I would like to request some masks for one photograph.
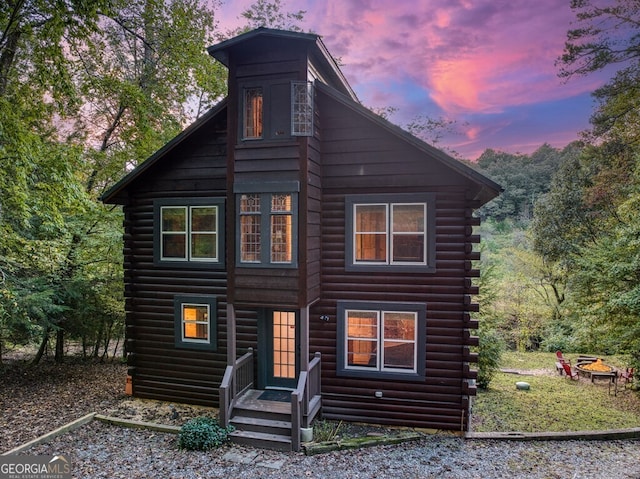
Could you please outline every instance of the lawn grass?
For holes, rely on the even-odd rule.
[[[640,427],[640,394],[619,388],[617,397],[610,393],[607,380],[598,380],[594,383],[585,378],[575,381],[559,375],[555,369],[555,353],[519,353],[509,352],[504,354],[501,367],[507,370],[517,370],[524,374],[498,372],[487,390],[479,390],[473,407],[472,430],[476,432],[506,432],[510,431],[531,432],[552,432],[594,430]],[[623,368],[625,359],[617,357],[604,357],[606,363]],[[530,391],[518,390],[514,384],[519,381],[530,383]],[[577,355],[564,355],[574,363]]]

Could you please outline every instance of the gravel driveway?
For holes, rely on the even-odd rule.
[[[580,442],[576,441],[541,442],[523,442],[462,439],[448,436],[426,436],[420,441],[391,446],[381,446],[309,456],[299,453],[286,453],[233,446],[228,446],[206,453],[178,450],[176,435],[115,427],[94,421],[77,430],[30,449],[26,454],[45,455],[63,454],[72,461],[74,478],[185,478],[277,478],[281,479],[322,478],[332,479],[351,478],[477,478],[481,479],[502,478],[547,478],[640,479],[640,440]]]
[[[395,478],[459,478],[640,479],[640,440],[588,442],[570,441],[546,442],[525,442],[482,440],[466,440],[449,436],[425,436],[422,440],[393,446],[381,446],[309,456],[299,453],[283,453],[231,446],[205,453],[178,450],[176,435],[115,427],[94,421],[48,443],[35,446],[24,453],[32,455],[63,455],[70,459],[74,477],[91,479],[142,478],[157,479],[226,478],[230,479],[272,477],[281,479],[330,478]],[[64,365],[44,364],[37,368],[5,368],[2,377],[4,383],[0,391],[0,454],[93,411],[128,419],[175,424],[167,404],[132,401],[122,395],[126,366],[118,364],[92,365],[70,363]],[[180,421],[204,413],[200,408],[180,405]]]

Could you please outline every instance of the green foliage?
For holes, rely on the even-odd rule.
[[[216,419],[208,417],[198,417],[188,421],[181,427],[178,444],[181,449],[201,451],[205,451],[215,447],[219,447],[229,441],[229,434],[236,429],[231,425],[225,428],[221,427],[218,423]]]
[[[480,329],[479,336],[480,343],[478,355],[478,371],[477,384],[480,389],[487,389],[493,378],[500,368],[501,356],[504,349],[504,341],[495,330]]]
[[[640,63],[637,52],[640,47],[640,7],[636,0],[616,0],[604,3],[591,0],[572,0],[571,7],[576,16],[576,21],[568,32],[564,50],[557,63],[561,66],[560,76],[566,78],[577,75],[588,75],[614,65],[622,66],[609,82],[595,91],[594,96],[599,101],[599,105],[591,119],[594,126],[593,135],[623,138],[630,144],[635,143],[640,139],[636,126],[639,119],[640,91],[639,85],[640,71]]]
[[[241,27],[230,33],[230,36],[238,35],[256,28],[262,27],[302,32],[302,29],[299,25],[307,11],[301,10],[294,12],[286,12],[281,0],[274,0],[270,1],[264,0],[257,0],[247,9],[243,11],[241,15],[247,22],[246,26]]]
[[[626,391],[615,396],[608,394],[608,386],[603,380],[592,383],[588,380],[575,381],[569,380],[555,372],[555,353],[504,353],[502,367],[525,372],[537,371],[535,375],[517,375],[499,372],[495,375],[489,389],[480,391],[474,404],[473,414],[474,431],[480,432],[501,431],[542,432],[594,430],[640,427],[640,398],[634,393]],[[516,381],[525,381],[531,385],[530,391],[519,391],[515,386]],[[611,358],[604,360],[622,368],[625,359]]]
[[[498,197],[482,208],[478,214],[483,218],[489,218],[499,222],[508,220],[520,225],[526,225],[530,220],[533,214],[533,206],[537,198],[548,191],[551,178],[566,157],[573,155],[578,145],[570,145],[562,150],[555,149],[545,144],[530,155],[512,154],[487,149],[480,157],[474,166],[481,172],[494,180],[504,188],[504,192]]]
[[[331,441],[335,440],[340,432],[342,424],[342,421],[337,422],[333,421],[323,420],[316,420],[313,425],[313,438],[315,442],[322,442]]]

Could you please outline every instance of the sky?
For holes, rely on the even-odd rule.
[[[389,119],[402,127],[418,116],[455,121],[456,133],[446,136],[436,145],[456,152],[460,157],[475,160],[487,148],[512,153],[530,154],[546,142],[558,149],[579,138],[579,132],[589,128],[589,119],[595,104],[590,93],[605,82],[612,73],[561,79],[556,61],[562,53],[567,33],[576,19],[566,0],[281,0],[285,11],[306,10],[301,28],[319,34],[331,54],[340,60],[342,70],[363,105],[372,108],[397,108]],[[220,28],[227,30],[246,23],[240,14],[256,0],[222,0],[221,6],[216,10]]]

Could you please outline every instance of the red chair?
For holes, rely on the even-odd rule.
[[[633,384],[634,374],[634,368],[626,368],[625,371],[619,373],[619,380],[622,380],[623,382],[624,387],[626,388],[628,384],[632,385]]]
[[[578,380],[579,378],[578,372],[573,369],[569,363],[563,362],[562,365],[565,372],[567,376],[573,380]]]
[[[571,361],[563,357],[563,353],[562,352],[558,350],[556,353],[557,359],[561,364],[566,363],[570,365],[571,365]]]

